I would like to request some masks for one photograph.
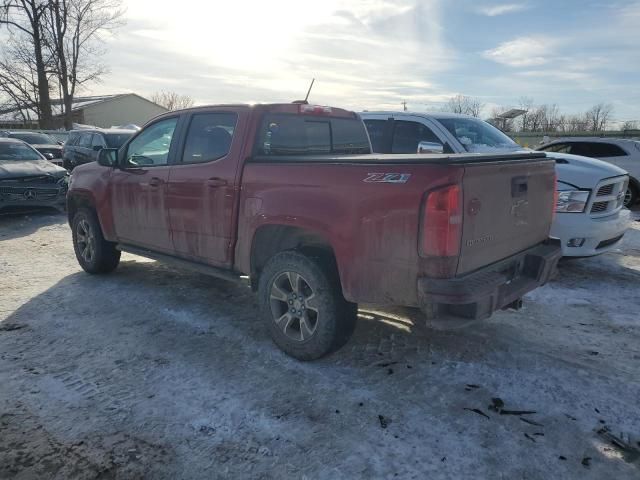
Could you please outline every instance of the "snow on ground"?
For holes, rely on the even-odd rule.
[[[41,213],[23,217],[0,216],[0,478],[156,478],[286,478],[549,479],[635,479],[640,477],[640,296],[640,222],[635,222],[621,249],[597,258],[565,261],[556,281],[528,295],[523,311],[501,312],[488,321],[452,333],[424,329],[419,313],[411,310],[362,308],[355,336],[342,351],[315,363],[300,363],[285,356],[271,344],[260,321],[253,295],[246,288],[128,255],[114,274],[100,278],[82,273],[73,256],[69,229],[62,214]],[[536,412],[510,415],[515,409]],[[502,401],[502,408],[487,408]]]

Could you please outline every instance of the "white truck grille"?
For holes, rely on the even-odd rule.
[[[592,217],[599,217],[609,215],[619,211],[623,206],[624,200],[624,196],[627,186],[628,178],[626,175],[607,179],[601,181],[594,190],[595,194],[591,196],[587,209]]]

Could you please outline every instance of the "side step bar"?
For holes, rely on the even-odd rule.
[[[115,247],[120,251],[148,258],[189,270],[195,271],[203,274],[212,276],[236,283],[246,283],[246,280],[241,278],[240,274],[235,272],[188,260],[178,258],[168,255],[145,249],[124,244],[119,244]]]

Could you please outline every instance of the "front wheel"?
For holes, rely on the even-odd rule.
[[[74,250],[78,261],[81,267],[87,272],[92,274],[103,273],[107,273],[113,271],[119,264],[121,252],[115,248],[115,244],[104,239],[96,214],[92,210],[82,209],[77,212],[73,218],[72,227],[72,234]]]
[[[639,193],[637,187],[630,183],[627,188],[626,193],[625,191],[624,206],[627,208],[631,208],[638,200]]]
[[[315,360],[345,345],[353,332],[357,316],[357,306],[345,300],[341,291],[339,278],[332,259],[321,255],[317,256],[307,255],[297,251],[287,251],[275,255],[266,265],[260,277],[258,292],[262,312],[272,339],[285,353],[300,360]]]

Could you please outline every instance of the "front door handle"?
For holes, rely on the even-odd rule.
[[[221,187],[222,187],[227,185],[227,181],[224,179],[217,177],[212,177],[207,180],[207,185],[212,188]]]
[[[163,180],[157,177],[152,177],[148,183],[149,186],[153,187],[157,187],[161,186],[164,182]]]

